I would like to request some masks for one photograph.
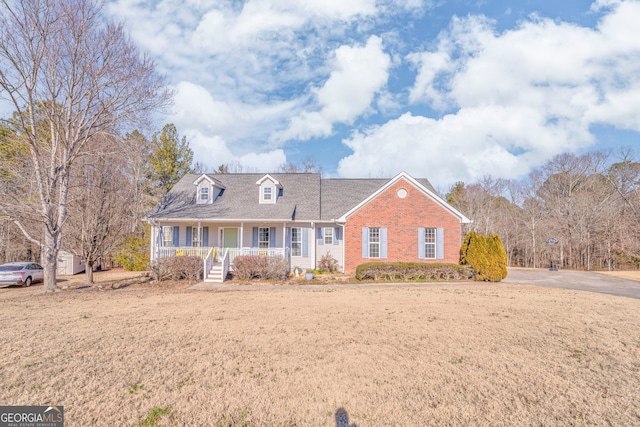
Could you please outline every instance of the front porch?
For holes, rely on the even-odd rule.
[[[156,259],[166,258],[176,256],[197,256],[203,258],[203,278],[205,282],[223,282],[229,272],[233,270],[233,260],[238,256],[264,256],[281,257],[290,261],[290,253],[289,248],[258,248],[254,247],[234,248],[206,247],[157,247]]]

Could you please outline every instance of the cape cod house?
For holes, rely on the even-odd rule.
[[[239,255],[258,255],[281,256],[288,260],[291,269],[315,268],[323,255],[329,253],[336,259],[344,272],[354,272],[359,264],[372,261],[435,262],[458,263],[461,244],[462,225],[471,221],[440,197],[426,179],[416,179],[403,172],[391,179],[326,179],[315,173],[274,173],[270,174],[190,174],[183,177],[146,218],[151,224],[151,261],[170,256],[197,255],[202,257],[205,267],[205,281],[222,281],[233,266],[233,259]]]

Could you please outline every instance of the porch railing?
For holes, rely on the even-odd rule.
[[[289,252],[289,248],[284,249],[282,248],[232,248],[198,247],[158,247],[158,258],[164,258],[176,256],[200,256],[205,263],[210,258],[210,265],[204,265],[205,271],[209,271],[213,261],[220,260],[220,256],[226,252],[228,255],[229,263],[233,263],[234,258],[240,255],[267,256],[288,257]]]
[[[175,256],[199,256],[204,259],[212,248],[208,247],[158,247],[158,258],[165,258]]]
[[[230,262],[232,262],[238,256],[275,256],[284,257],[285,253],[284,249],[280,248],[228,248],[229,252]]]

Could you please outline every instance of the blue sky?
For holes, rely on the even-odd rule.
[[[518,179],[557,154],[636,145],[640,124],[640,2],[615,0],[578,1],[358,0],[117,0],[108,2],[106,11],[113,19],[124,20],[133,40],[156,60],[160,71],[167,75],[177,95],[171,113],[160,120],[175,123],[180,133],[187,136],[197,160],[211,170],[223,163],[241,164],[245,171],[272,171],[287,161],[297,162],[310,155],[323,166],[325,175],[345,177],[390,177],[402,171],[430,179],[437,188],[446,189],[456,181],[472,182],[486,175]]]

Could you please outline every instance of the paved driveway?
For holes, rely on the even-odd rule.
[[[522,284],[587,291],[636,298],[640,299],[640,282],[617,278],[592,272],[562,270],[558,271],[540,270],[516,269],[509,269],[508,277],[502,281],[505,283]]]

